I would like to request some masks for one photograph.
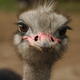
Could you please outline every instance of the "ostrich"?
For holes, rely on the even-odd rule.
[[[49,1],[45,0],[43,1],[41,0],[41,3],[37,1],[35,2],[37,3],[33,3],[33,7],[29,9],[26,10],[20,14],[18,18],[17,27],[18,27],[16,32],[14,36],[14,43],[19,52],[19,55],[21,55],[23,62],[23,80],[50,80],[51,69],[53,64],[59,59],[60,59],[63,53],[66,49],[68,44],[68,40],[67,33],[66,35],[67,30],[71,30],[71,28],[67,24],[69,20],[67,18],[60,14],[55,11],[55,5],[53,0]]]

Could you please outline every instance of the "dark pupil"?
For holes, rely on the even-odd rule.
[[[19,25],[20,31],[25,32],[27,32],[28,28],[26,25],[27,24],[21,23],[17,24]]]
[[[61,35],[64,35],[66,33],[66,29],[63,29],[59,31],[60,36]]]
[[[67,26],[65,26],[59,29],[59,33],[62,37],[63,34],[64,36],[67,30],[68,29],[70,28]]]

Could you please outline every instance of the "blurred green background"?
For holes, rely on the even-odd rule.
[[[61,7],[62,10],[75,12],[75,11],[80,12],[80,0],[57,0],[57,1],[59,5],[58,5],[60,9]],[[17,1],[20,1],[18,0],[0,0],[0,10],[12,11],[16,11],[18,8],[18,7],[17,4],[18,6]],[[29,1],[30,0],[28,0],[28,1]],[[35,0],[33,0],[33,1],[34,1]]]
[[[15,11],[17,7],[16,6],[16,0],[0,0],[0,10],[11,11]]]

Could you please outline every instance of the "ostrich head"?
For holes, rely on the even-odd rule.
[[[54,2],[47,3],[47,2],[41,5],[40,3],[37,7],[35,3],[36,8],[35,8],[25,11],[19,15],[18,22],[17,21],[18,29],[14,37],[14,42],[17,47],[19,52],[23,59],[25,59],[25,60],[30,62],[31,63],[42,62],[40,63],[48,62],[46,63],[51,62],[52,62],[58,59],[66,48],[68,43],[68,38],[66,34],[67,30],[72,29],[67,25],[68,19],[61,14],[57,14],[59,13],[55,12],[54,7]]]

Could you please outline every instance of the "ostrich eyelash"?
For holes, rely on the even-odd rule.
[[[62,26],[62,27],[58,29],[60,35],[64,35],[65,34],[67,30],[72,30],[72,28],[67,25],[66,25]]]
[[[72,30],[72,28],[70,26],[66,25],[63,26],[57,30]]]
[[[15,24],[18,26],[18,30],[21,32],[27,32],[29,28],[29,26],[24,23],[25,22],[19,21],[19,22]]]

